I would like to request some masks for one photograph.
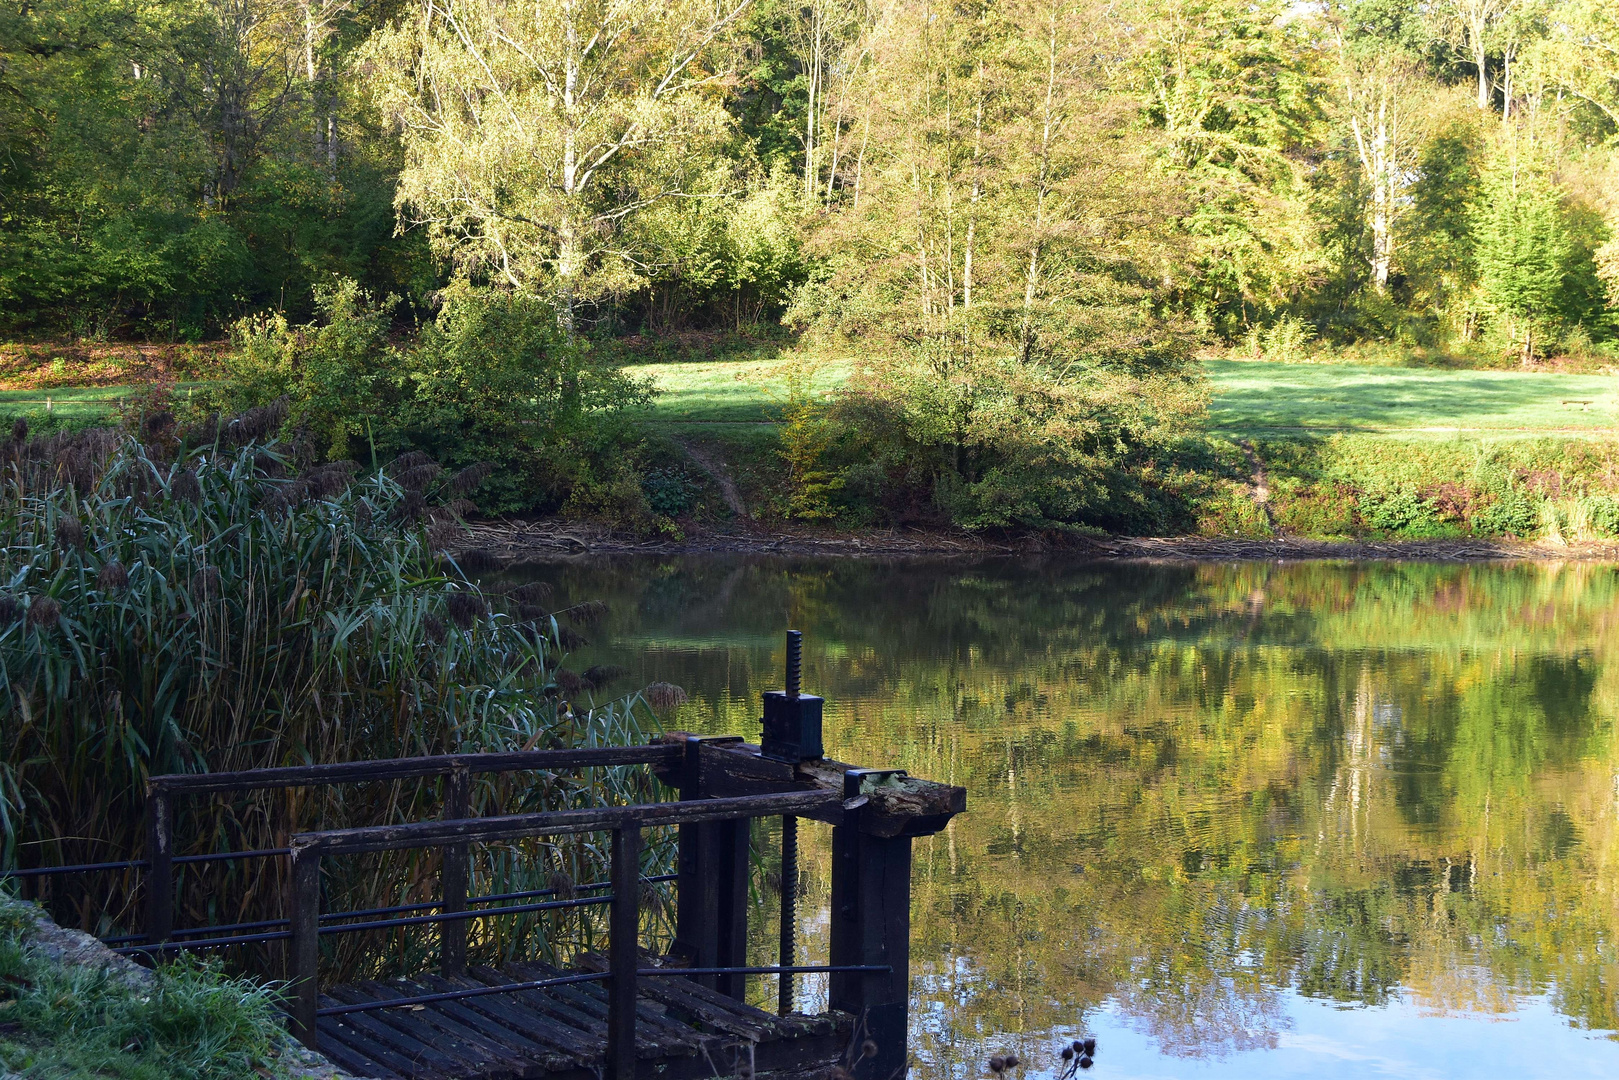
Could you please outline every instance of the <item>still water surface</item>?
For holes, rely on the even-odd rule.
[[[638,681],[674,681],[692,696],[676,723],[686,729],[755,735],[759,692],[780,687],[785,627],[806,631],[806,690],[825,695],[827,754],[967,786],[970,808],[945,834],[917,842],[913,918],[913,1045],[924,1080],[977,1079],[988,1054],[1014,1048],[1047,1076],[1060,1038],[1094,1032],[1101,1042],[1094,1077],[1619,1076],[1619,568],[1593,565],[1259,564],[1149,566],[1035,562],[873,562],[684,557],[534,566],[568,601],[607,599],[613,612],[582,661],[624,664]],[[801,958],[825,959],[825,836],[806,838]],[[767,914],[753,929],[758,960],[770,963],[775,931]],[[799,1002],[812,1007],[825,989],[810,980]],[[774,1000],[773,981],[759,980],[759,1000]]]

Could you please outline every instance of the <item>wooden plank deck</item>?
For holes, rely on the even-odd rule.
[[[321,1052],[354,1075],[379,1080],[595,1080],[606,1060],[607,988],[601,981],[570,984],[321,1017],[318,1022]],[[776,1016],[680,977],[640,978],[636,1029],[637,1075],[660,1080],[684,1080],[737,1074],[743,1062],[754,1072],[803,1071],[831,1065],[841,1057],[851,1036],[852,1018],[845,1014]],[[537,963],[513,963],[501,970],[471,966],[464,975],[448,978],[433,975],[334,987],[319,999],[324,1008],[554,978],[563,973]]]

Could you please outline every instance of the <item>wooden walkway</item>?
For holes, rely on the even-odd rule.
[[[317,1022],[322,1054],[357,1076],[385,1080],[511,1080],[542,1077],[575,1080],[600,1078],[607,1059],[608,991],[605,982],[585,981],[530,990],[486,994],[397,1007],[322,1016]],[[670,1080],[829,1066],[843,1055],[851,1036],[852,1018],[846,1014],[776,1016],[681,977],[638,979],[636,1042],[637,1075]],[[540,964],[514,963],[501,970],[475,966],[455,978],[432,976],[333,987],[319,999],[322,1012],[340,1007],[559,978],[565,974]]]

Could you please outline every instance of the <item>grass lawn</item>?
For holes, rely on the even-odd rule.
[[[112,411],[121,400],[132,397],[142,389],[138,386],[114,385],[110,386],[62,387],[42,390],[34,389],[0,391],[0,419],[8,420],[17,416],[49,410],[55,417],[67,422],[87,422]],[[176,388],[182,393],[199,383],[179,383]]]
[[[1210,430],[1229,436],[1354,432],[1410,437],[1581,435],[1603,434],[1619,428],[1619,378],[1600,375],[1568,375],[1531,372],[1214,360],[1204,364],[1211,383]],[[779,418],[792,359],[762,361],[728,361],[639,365],[625,370],[652,378],[662,392],[654,404],[653,419],[665,423],[710,425],[772,422]],[[837,387],[853,369],[847,359],[818,363],[810,377],[811,390],[823,392]]]
[[[87,420],[111,410],[119,400],[134,395],[138,388],[127,386],[95,386],[91,387],[68,387],[45,390],[20,390],[0,391],[0,417],[9,418],[48,409],[64,420]]]
[[[653,418],[659,422],[689,424],[753,424],[778,422],[788,395],[788,377],[795,368],[808,373],[807,390],[822,393],[839,387],[849,376],[853,367],[850,361],[832,360],[805,367],[802,361],[785,357],[781,359],[650,364],[625,367],[626,374],[652,378],[660,393],[653,408]]]
[[[1384,434],[1405,438],[1469,436],[1500,437],[1597,435],[1619,429],[1619,377],[1528,372],[1216,360],[1205,362],[1212,392],[1209,425],[1213,432],[1234,437],[1341,432]],[[626,367],[627,374],[651,378],[660,391],[651,415],[657,423],[710,427],[776,423],[788,396],[788,377],[795,369],[806,372],[809,391],[822,394],[844,383],[854,366],[846,357],[811,362],[786,355],[780,359],[648,364]],[[65,420],[83,420],[106,411],[138,389],[129,385],[0,391],[0,419],[50,408]]]
[[[1397,435],[1403,437],[1471,435],[1489,437],[1594,435],[1612,431],[1619,419],[1619,379],[1601,375],[1570,375],[1528,372],[1334,365],[1299,365],[1271,362],[1220,360],[1205,363],[1211,385],[1210,428],[1229,435],[1277,435],[1339,431]]]

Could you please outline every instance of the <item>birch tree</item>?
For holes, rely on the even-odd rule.
[[[423,0],[414,13],[376,35],[361,55],[379,106],[403,140],[404,160],[396,200],[403,223],[427,226],[435,247],[468,276],[488,278],[518,290],[548,292],[557,305],[559,324],[572,334],[579,304],[638,287],[649,253],[635,250],[627,224],[637,213],[662,200],[711,194],[699,187],[729,120],[719,101],[724,75],[710,64],[717,45],[749,0],[656,0]]]
[[[858,96],[867,88],[871,39],[869,35],[871,20],[877,15],[861,0],[810,0],[787,35],[802,73],[807,98],[803,132],[803,182],[806,202],[830,201],[836,192],[846,139],[854,122]]]
[[[1463,59],[1474,67],[1476,78],[1476,101],[1478,110],[1488,110],[1492,107],[1493,85],[1489,72],[1489,57],[1498,24],[1507,16],[1512,6],[1512,0],[1443,0],[1433,8],[1441,33]]]
[[[1366,193],[1366,219],[1371,238],[1369,261],[1373,283],[1379,292],[1386,294],[1397,250],[1397,219],[1409,208],[1404,193],[1415,175],[1416,156],[1421,142],[1415,136],[1407,93],[1409,61],[1375,39],[1368,42],[1355,42],[1340,24],[1331,28],[1339,63],[1340,107]]]

